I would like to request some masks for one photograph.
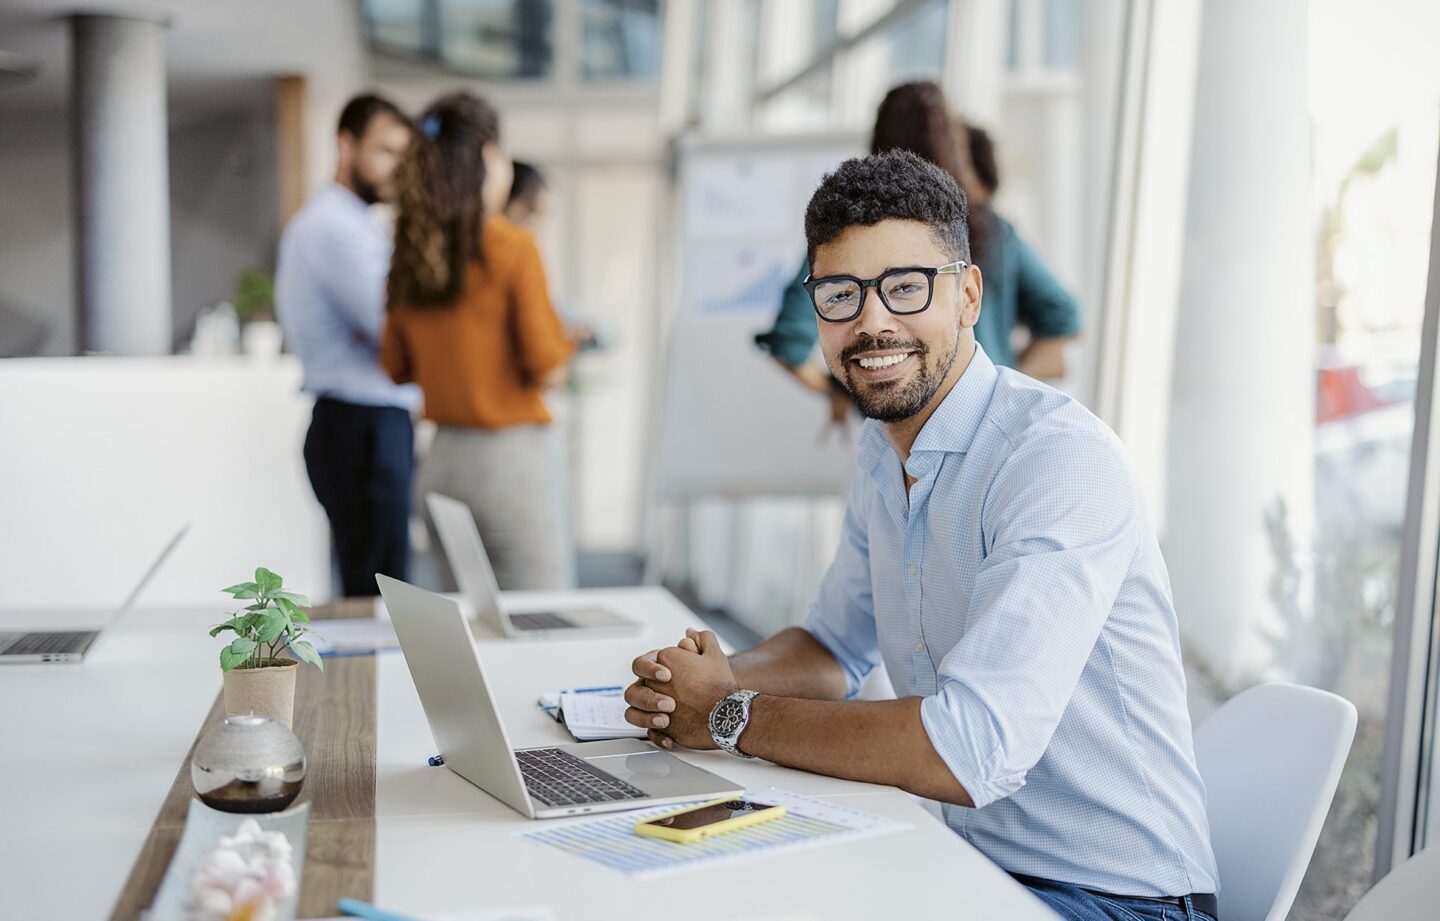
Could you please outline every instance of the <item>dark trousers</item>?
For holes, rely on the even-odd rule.
[[[376,572],[405,580],[409,558],[408,530],[414,459],[413,423],[408,412],[399,408],[359,405],[323,397],[317,398],[303,451],[312,488],[329,518],[344,596],[376,596]]]

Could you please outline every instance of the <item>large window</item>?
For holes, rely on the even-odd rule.
[[[1257,28],[1278,47],[1257,51],[1253,25],[1207,12],[1200,70],[1185,279],[1177,341],[1167,546],[1198,715],[1251,684],[1280,678],[1331,690],[1354,702],[1359,712],[1358,734],[1291,919],[1341,919],[1372,884],[1407,481],[1430,242],[1440,106],[1440,80],[1426,36],[1440,27],[1440,9],[1391,2],[1361,5],[1314,0],[1282,28],[1270,17]],[[1267,117],[1226,114],[1223,70],[1249,69],[1249,86],[1230,84]],[[1284,164],[1268,159],[1276,144],[1293,154],[1294,176],[1309,176],[1309,201]],[[1249,225],[1265,227],[1241,252],[1224,240]],[[1271,88],[1295,87],[1293,98]]]
[[[496,79],[539,79],[551,76],[554,65],[554,0],[363,0],[363,10],[369,38],[377,52],[433,63],[478,77]]]
[[[585,80],[623,80],[655,79],[659,72],[661,38],[659,16],[659,0],[581,0],[581,70]]]

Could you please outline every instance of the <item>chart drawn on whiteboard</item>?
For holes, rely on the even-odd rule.
[[[680,305],[669,333],[666,373],[662,390],[656,484],[657,494],[668,501],[705,496],[844,496],[854,475],[855,443],[817,437],[830,420],[829,397],[804,389],[767,354],[755,346],[754,335],[771,327],[784,289],[798,270],[805,252],[804,209],[823,175],[863,149],[864,139],[858,136],[687,142],[680,146],[677,256],[680,260]]]

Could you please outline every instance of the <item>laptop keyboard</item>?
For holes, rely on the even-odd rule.
[[[573,627],[573,623],[560,615],[549,612],[532,612],[530,613],[513,613],[509,615],[509,620],[515,629],[524,631],[566,628]]]
[[[585,761],[558,749],[533,749],[514,752],[530,795],[547,806],[559,806],[639,799],[644,799],[647,795],[639,789],[588,765]]]
[[[79,632],[40,632],[25,634],[3,651],[8,655],[32,655],[77,652],[88,638],[92,635],[93,631]]]

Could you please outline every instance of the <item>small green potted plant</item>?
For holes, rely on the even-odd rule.
[[[282,577],[262,567],[256,569],[253,582],[236,584],[221,590],[234,598],[251,602],[225,622],[214,627],[209,634],[214,637],[228,630],[237,636],[219,652],[220,663],[224,674],[225,715],[255,714],[273,719],[288,727],[292,725],[296,667],[301,660],[323,669],[323,663],[311,640],[307,638],[309,618],[303,609],[309,604],[305,596],[284,589]],[[281,658],[281,653],[288,651],[295,658]]]
[[[242,273],[237,280],[233,300],[233,304],[237,318],[241,324],[242,349],[247,355],[260,358],[272,358],[280,353],[283,342],[283,334],[279,325],[275,321],[274,282],[270,274],[259,268],[251,268]]]

